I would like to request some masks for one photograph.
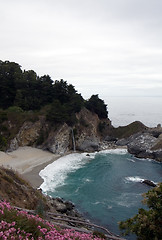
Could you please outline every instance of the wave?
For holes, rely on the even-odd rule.
[[[128,182],[141,182],[145,180],[145,179],[138,176],[134,176],[130,177],[125,177],[125,181]]]
[[[141,194],[131,193],[122,193],[121,196],[117,197],[115,203],[116,201],[116,204],[121,206],[130,208],[131,207],[136,205],[137,201],[139,201],[139,198],[141,198]]]
[[[59,186],[64,185],[65,180],[67,177],[68,173],[73,172],[82,167],[91,159],[94,158],[93,154],[88,154],[88,155],[85,153],[79,154],[81,153],[74,153],[62,157],[58,159],[44,168],[45,169],[41,170],[39,174],[44,181],[40,187],[44,192],[51,191],[55,191],[55,189]]]
[[[95,205],[99,205],[104,206],[108,209],[112,209],[114,207],[112,205],[108,205],[108,204],[107,200],[106,202],[102,201],[103,202],[97,201],[91,204]]]
[[[125,180],[126,183],[133,182],[137,182],[141,183],[148,178],[142,178],[138,176],[134,176],[132,177],[126,177]],[[151,180],[151,182],[152,182],[157,185],[158,183]]]
[[[95,158],[96,154],[119,154],[119,155],[127,153],[127,149],[111,149],[109,150],[104,150],[99,152],[89,153],[83,152],[85,153],[73,153],[62,157],[58,159],[44,168],[44,169],[40,171],[39,175],[44,181],[40,187],[44,192],[52,191],[53,193],[56,189],[56,188],[65,184],[65,180],[70,172],[73,172],[82,167],[87,163],[93,159]],[[85,181],[89,182],[89,179],[85,180]]]
[[[136,163],[135,162],[135,160],[131,159],[132,158],[127,158],[128,161]]]
[[[115,149],[111,149],[103,150],[97,153],[100,154],[112,154],[123,155],[128,153],[127,149],[123,148],[119,148]]]
[[[93,182],[93,180],[88,178],[84,178],[86,179],[83,179],[84,183]]]

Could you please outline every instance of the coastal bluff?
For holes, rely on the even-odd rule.
[[[142,131],[140,131],[126,138],[122,138],[115,143],[119,146],[121,146],[126,145],[129,153],[130,153],[139,158],[148,158],[153,159],[157,161],[162,162],[162,129],[160,125],[154,128],[146,128]]]
[[[111,122],[108,118],[100,119],[97,114],[92,112],[85,108],[82,108],[80,112],[76,114],[77,123],[71,127],[66,123],[54,125],[49,124],[46,120],[44,116],[39,116],[39,119],[37,121],[33,122],[28,121],[23,123],[23,124],[20,128],[15,136],[11,140],[9,143],[8,150],[11,151],[16,150],[18,147],[31,146],[43,149],[44,150],[48,150],[53,153],[58,154],[64,154],[72,150],[83,151],[91,152],[100,150],[101,146],[103,143],[105,138],[109,133],[113,127],[112,128]]]
[[[132,123],[126,126],[114,128],[109,118],[101,118],[95,113],[90,111],[84,107],[80,112],[76,113],[76,117],[77,121],[72,127],[65,123],[55,125],[51,125],[46,119],[44,115],[39,115],[35,121],[24,121],[22,125],[18,128],[16,134],[10,140],[7,147],[7,151],[13,151],[19,148],[19,147],[30,146],[49,151],[55,154],[59,154],[63,155],[71,151],[91,152],[103,150],[103,149],[127,146],[128,152],[139,158],[150,158],[162,162],[162,128],[160,125],[154,128],[149,128],[145,126],[145,125],[138,121]],[[16,126],[8,122],[10,129],[14,128]]]

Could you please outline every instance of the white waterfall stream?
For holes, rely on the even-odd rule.
[[[73,128],[72,128],[71,132],[72,130],[72,136],[73,148],[74,153],[76,150],[75,140]]]

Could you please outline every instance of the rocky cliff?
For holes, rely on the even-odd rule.
[[[155,128],[149,128],[144,125],[140,122],[135,122],[128,125],[129,126],[115,128],[111,125],[111,121],[107,118],[103,119],[99,119],[98,115],[84,108],[79,112],[76,115],[77,122],[72,126],[67,125],[66,123],[62,124],[52,124],[48,122],[44,116],[40,116],[34,121],[25,121],[20,127],[18,131],[11,140],[9,144],[9,150],[11,151],[16,149],[20,146],[32,146],[51,151],[52,153],[63,154],[72,150],[91,152],[95,151],[99,151],[105,147],[112,146],[127,146],[129,152],[137,157],[142,158],[149,158],[154,159],[158,161],[162,161],[162,129],[160,125]]]
[[[146,128],[141,131],[126,138],[123,138],[117,141],[116,144],[120,146],[127,145],[128,151],[130,153],[134,155],[139,158],[149,158],[154,159],[160,162],[162,162],[162,130],[161,126],[159,126],[155,128]]]
[[[100,147],[105,137],[108,133],[112,127],[110,119],[99,119],[98,115],[90,111],[85,108],[83,108],[80,112],[76,114],[76,120],[77,118],[76,124],[72,127],[67,125],[66,123],[58,125],[54,124],[54,125],[49,124],[43,116],[39,116],[39,120],[33,122],[27,121],[23,123],[18,132],[11,140],[9,146],[9,150],[12,151],[16,149],[20,146],[33,146],[48,150],[55,153],[63,154],[71,150],[74,150],[74,145],[76,150],[83,151],[88,151],[88,152],[100,150]]]

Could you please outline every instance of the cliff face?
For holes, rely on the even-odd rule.
[[[77,122],[72,128],[65,123],[61,125],[55,125],[51,126],[45,119],[44,117],[39,117],[39,120],[35,121],[34,123],[29,121],[24,122],[20,129],[14,138],[10,142],[9,149],[12,151],[16,149],[20,146],[34,146],[39,147],[43,149],[47,149],[52,152],[55,153],[63,154],[69,151],[74,149],[74,145],[76,150],[85,151],[90,151],[99,150],[101,142],[104,138],[111,127],[111,123],[109,119],[100,120],[97,114],[91,112],[84,107],[77,115],[76,113]]]
[[[94,151],[99,150],[101,142],[104,138],[106,135],[106,130],[107,132],[110,127],[111,129],[111,123],[109,119],[105,119],[103,120],[99,119],[98,115],[87,110],[86,108],[82,109],[80,113],[77,114],[78,123],[75,128],[76,132],[76,147],[78,150],[85,151]],[[99,128],[101,127],[99,126],[103,126],[105,132],[103,135],[103,130]]]
[[[126,138],[123,138],[117,141],[116,144],[120,146],[125,145],[127,145],[128,151],[130,153],[134,155],[139,158],[149,158],[154,159],[160,162],[162,162],[162,129],[159,125],[159,127],[153,128],[144,128],[143,130],[136,133]]]
[[[25,122],[20,129],[17,135],[11,140],[10,145],[10,149],[13,150],[17,149],[20,146],[24,146],[33,145],[38,138],[40,133],[40,131],[42,127],[42,122],[39,120],[34,123],[30,122]]]
[[[90,111],[85,108],[83,108],[80,112],[76,114],[76,123],[73,127],[69,126],[65,123],[60,125],[52,124],[54,125],[49,124],[43,116],[39,116],[39,120],[33,121],[25,121],[19,129],[17,133],[12,139],[9,146],[9,150],[12,151],[16,149],[20,146],[30,146],[37,147],[42,149],[51,151],[53,153],[60,154],[64,154],[69,151],[74,149],[80,151],[89,152],[98,151],[106,147],[110,144],[114,143],[119,146],[127,145],[128,151],[137,157],[142,158],[149,158],[154,159],[158,161],[162,161],[162,130],[161,126],[154,128],[149,129],[146,126],[139,122],[134,122],[127,126],[115,128],[111,125],[111,121],[107,118],[108,119],[99,119],[98,115]]]

